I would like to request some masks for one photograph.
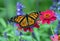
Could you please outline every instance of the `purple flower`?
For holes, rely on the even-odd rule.
[[[58,10],[60,10],[60,6],[58,6]]]
[[[60,1],[56,4],[60,5]]]
[[[60,27],[60,15],[57,11],[56,14],[56,15],[58,22],[56,29],[54,30],[55,34],[59,34],[60,32],[59,33]]]
[[[23,34],[23,33],[18,31],[17,29],[15,32],[16,36],[22,36]]]
[[[57,27],[54,31],[55,34],[59,34],[58,33]]]
[[[60,21],[58,21],[58,24],[56,29],[57,29],[58,34],[59,34],[60,26]]]
[[[51,0],[54,2],[58,2],[60,0]]]
[[[60,14],[58,13],[56,13],[57,20],[60,20]]]
[[[17,29],[15,32],[16,37],[17,36],[19,36],[19,31]]]
[[[59,2],[60,2],[60,0],[56,0]]]
[[[56,10],[57,7],[56,4],[53,4],[50,8],[50,10]]]
[[[17,15],[23,15],[23,10],[22,10],[24,7],[21,3],[17,2]]]
[[[60,29],[60,21],[58,21],[58,24],[56,30],[57,30],[57,34],[59,34],[60,32],[59,33]]]

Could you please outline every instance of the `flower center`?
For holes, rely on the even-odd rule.
[[[50,14],[45,14],[45,18],[49,18],[50,16]]]

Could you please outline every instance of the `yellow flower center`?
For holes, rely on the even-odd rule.
[[[45,18],[49,18],[50,16],[50,14],[45,14],[44,16]]]

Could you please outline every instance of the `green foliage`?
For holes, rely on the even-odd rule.
[[[21,36],[16,36],[15,30],[16,32],[17,27],[12,26],[14,25],[8,24],[8,19],[11,17],[16,15],[16,4],[18,1],[22,3],[25,7],[23,10],[25,14],[29,14],[30,12],[37,11],[36,7],[37,9],[38,7],[39,11],[43,11],[47,9],[50,9],[48,8],[52,5],[52,1],[50,0],[39,0],[39,6],[36,5],[36,1],[38,0],[0,0],[0,41],[19,41],[19,39],[30,41],[51,41],[50,38],[51,33],[52,35],[50,28],[52,25],[54,30],[55,26],[56,28],[57,22],[56,20],[53,24],[49,25],[47,24],[43,24],[45,25],[40,24],[39,23],[40,27],[39,29],[34,28],[34,31],[36,38],[33,38],[31,33],[30,32],[26,32],[22,31],[23,35]],[[7,32],[7,37],[9,38],[5,38],[4,36],[4,32]]]

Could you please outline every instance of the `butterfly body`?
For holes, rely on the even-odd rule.
[[[21,16],[21,15],[11,18],[10,22],[11,21],[17,23],[22,27],[24,28],[27,27],[34,25],[39,15],[37,14],[39,13],[34,12],[32,13],[28,15],[28,14]]]

